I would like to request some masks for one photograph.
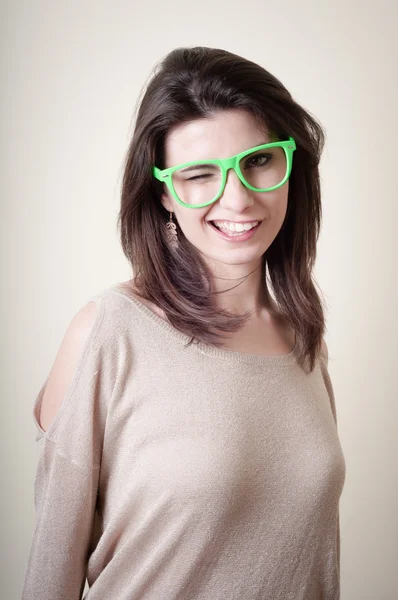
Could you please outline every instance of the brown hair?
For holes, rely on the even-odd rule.
[[[177,250],[169,249],[165,232],[168,213],[161,204],[160,197],[164,185],[152,176],[152,165],[164,169],[164,143],[167,132],[175,125],[206,117],[224,109],[239,108],[248,110],[280,139],[294,138],[297,146],[290,175],[287,213],[280,231],[262,259],[263,282],[267,283],[267,269],[278,309],[295,332],[299,364],[303,367],[307,358],[311,372],[320,351],[325,327],[324,311],[312,275],[321,221],[320,177],[318,167],[324,143],[324,134],[321,126],[307,111],[294,101],[290,93],[279,80],[258,64],[225,50],[205,47],[175,48],[158,64],[138,106],[134,131],[125,159],[118,224],[123,251],[132,266],[135,286],[141,296],[153,302],[163,310],[170,324],[192,337],[190,342],[199,341],[221,347],[223,332],[238,331],[250,314],[235,315],[214,306],[210,289],[211,275],[199,252],[185,237],[177,223],[179,243]]]

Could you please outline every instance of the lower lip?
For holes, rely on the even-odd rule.
[[[209,222],[209,225],[213,231],[214,231],[222,238],[228,241],[235,242],[243,242],[249,239],[253,236],[260,226],[261,222],[259,222],[257,226],[249,230],[242,232],[238,234],[230,235],[227,233],[218,229]]]

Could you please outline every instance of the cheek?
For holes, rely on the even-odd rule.
[[[279,190],[275,190],[273,196],[267,199],[267,205],[269,212],[269,217],[276,221],[283,221],[287,211],[288,197],[288,189],[283,188]]]
[[[282,221],[283,221],[286,215],[287,209],[287,197],[282,197],[284,198],[281,198],[279,203],[277,206],[277,212],[278,218]]]
[[[182,210],[176,210],[176,216],[180,227],[183,232],[188,238],[197,234],[207,226],[206,219],[207,212],[201,211],[198,209],[185,209],[181,206]]]

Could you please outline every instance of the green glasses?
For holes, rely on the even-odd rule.
[[[160,181],[166,184],[172,195],[180,205],[192,208],[199,208],[207,206],[215,202],[224,192],[228,169],[233,169],[243,184],[249,189],[256,192],[266,192],[274,190],[285,184],[291,173],[293,158],[293,153],[296,148],[295,140],[291,137],[285,141],[278,141],[261,145],[251,148],[229,158],[188,162],[161,170],[154,165],[152,171],[153,175]]]

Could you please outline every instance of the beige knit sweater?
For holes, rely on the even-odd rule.
[[[40,453],[34,489],[37,519],[23,588],[23,600],[81,600],[86,576],[89,587],[84,600],[338,600],[340,596],[339,502],[345,479],[345,462],[338,436],[333,389],[325,363],[321,358],[309,376],[297,364],[296,348],[291,354],[265,357],[218,349],[201,344],[184,347],[190,338],[167,323],[139,301],[111,285],[94,297],[100,310],[61,408],[46,433],[39,424],[40,405],[47,379],[35,399],[33,413]]]

